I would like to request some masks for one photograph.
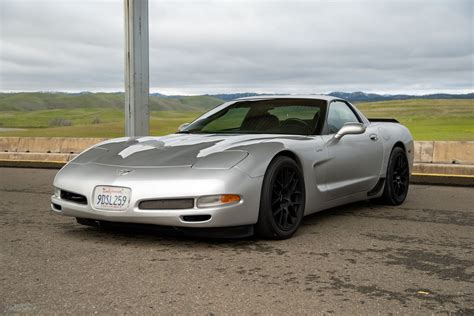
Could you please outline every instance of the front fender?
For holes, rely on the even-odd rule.
[[[249,156],[234,167],[245,173],[251,177],[260,177],[264,175],[272,159],[280,152],[285,149],[284,144],[277,142],[270,142],[264,143],[256,144],[245,146],[245,151],[249,152]]]

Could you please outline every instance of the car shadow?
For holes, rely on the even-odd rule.
[[[324,210],[308,215],[304,217],[302,225],[314,225],[329,219],[334,219],[334,217],[339,216],[357,215],[358,213],[377,206],[382,206],[379,204],[377,204],[369,200],[364,201],[360,201]]]
[[[195,244],[208,244],[221,245],[250,244],[258,242],[277,243],[286,241],[280,241],[263,239],[255,235],[249,237],[237,238],[231,238],[195,235],[177,228],[171,227],[152,225],[138,224],[110,223],[97,227],[86,226],[75,223],[67,225],[63,231],[68,237],[72,237],[84,240],[92,240],[95,242],[122,242],[143,244],[144,243],[169,242],[186,243],[191,242]],[[300,228],[293,238],[307,234],[309,226],[320,225],[324,225],[326,222],[333,221],[335,217],[353,215],[368,209],[377,204],[369,201],[361,201],[321,211],[304,217]]]

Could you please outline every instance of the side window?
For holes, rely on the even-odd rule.
[[[356,115],[354,113],[345,102],[335,101],[330,104],[328,116],[328,128],[330,134],[336,133],[345,123],[354,122],[360,122]]]

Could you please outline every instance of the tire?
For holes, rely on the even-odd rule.
[[[387,169],[386,179],[383,193],[380,199],[381,202],[388,205],[401,205],[405,200],[408,192],[409,184],[409,166],[407,157],[405,151],[399,147],[395,147],[391,153]]]
[[[283,156],[277,156],[270,164],[265,174],[263,182],[260,205],[259,216],[256,226],[256,231],[259,236],[270,239],[286,239],[291,237],[297,230],[301,223],[304,214],[305,202],[305,190],[303,174],[300,168],[293,159]]]

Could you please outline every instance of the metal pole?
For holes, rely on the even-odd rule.
[[[148,0],[124,0],[125,18],[125,135],[132,137],[149,135],[149,50],[148,27]]]

